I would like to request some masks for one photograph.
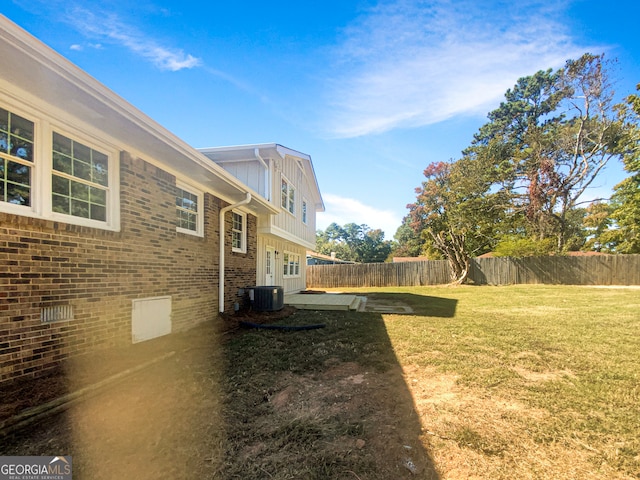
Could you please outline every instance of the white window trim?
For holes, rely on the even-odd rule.
[[[204,193],[201,191],[178,180],[176,182],[176,187],[189,193],[197,197],[198,208],[196,212],[196,231],[176,226],[176,231],[179,233],[191,235],[200,237],[204,237]]]
[[[34,141],[33,164],[31,168],[31,178],[32,186],[30,206],[15,205],[5,202],[0,202],[0,211],[11,214],[54,221],[105,230],[120,231],[120,187],[119,183],[120,171],[119,152],[115,147],[99,140],[94,137],[68,125],[59,123],[43,114],[33,110],[27,106],[2,98],[1,107],[34,122]],[[79,142],[108,156],[108,162],[107,217],[105,222],[54,212],[52,206],[53,143],[52,138],[54,131]]]
[[[297,190],[294,184],[290,181],[282,174],[280,197],[281,195],[281,208],[291,215],[296,216],[297,209],[296,208],[296,198]],[[282,205],[282,182],[286,182],[287,186],[287,194],[286,196],[287,200],[286,205]],[[290,192],[293,188],[294,196],[293,204],[291,204],[290,197]],[[293,211],[290,210],[292,206]]]
[[[301,215],[301,219],[303,224],[308,225],[309,216],[309,212],[308,207],[309,209],[309,203],[305,197],[302,197]]]
[[[59,125],[52,123],[47,131],[42,142],[47,152],[45,164],[42,177],[43,181],[43,202],[52,219],[61,222],[97,228],[119,231],[120,218],[119,197],[120,188],[119,183],[120,170],[119,165],[119,155],[117,151],[92,137],[70,129],[66,126]],[[73,140],[95,149],[108,156],[108,166],[109,170],[108,177],[107,202],[107,217],[106,222],[98,221],[61,213],[53,212],[51,195],[52,187],[53,163],[53,131]]]
[[[289,258],[293,256],[294,260],[293,265],[294,272],[292,274],[290,270],[290,265],[291,261],[282,264],[284,265],[282,266],[287,268],[287,272],[285,274],[283,270],[283,278],[299,278],[301,275],[301,269],[302,267],[301,262],[301,258],[302,258],[300,254],[289,251],[284,251],[283,258],[283,263],[286,255]],[[297,268],[298,272],[295,274],[296,258],[297,260]]]
[[[0,211],[17,215],[33,217],[42,217],[41,196],[42,173],[41,173],[43,165],[47,161],[37,161],[43,157],[44,150],[42,143],[42,121],[35,115],[31,112],[18,107],[10,103],[4,104],[0,105],[1,107],[34,123],[33,153],[33,160],[30,167],[31,176],[30,205],[18,205],[2,201],[0,201]]]
[[[231,228],[232,236],[232,252],[241,253],[247,253],[247,214],[241,211],[237,210],[232,210],[232,224]],[[238,231],[233,228],[233,214],[240,216],[242,220],[241,240],[241,248],[233,247],[233,234]]]

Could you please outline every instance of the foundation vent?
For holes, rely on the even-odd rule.
[[[42,307],[41,312],[41,323],[51,323],[63,321],[73,320],[73,306],[69,305],[58,305],[52,306]]]

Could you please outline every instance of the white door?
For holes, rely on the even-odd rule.
[[[265,254],[265,285],[268,286],[274,285],[275,260],[275,251],[273,247],[267,246]]]

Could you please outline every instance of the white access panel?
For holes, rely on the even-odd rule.
[[[137,343],[165,335],[170,334],[172,329],[171,314],[171,296],[138,299],[132,300],[132,342]]]

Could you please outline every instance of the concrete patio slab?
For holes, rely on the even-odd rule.
[[[285,294],[284,299],[284,303],[299,309],[316,310],[334,310],[341,311],[358,310],[362,298],[355,295],[345,294],[326,293],[304,294],[298,294]]]

